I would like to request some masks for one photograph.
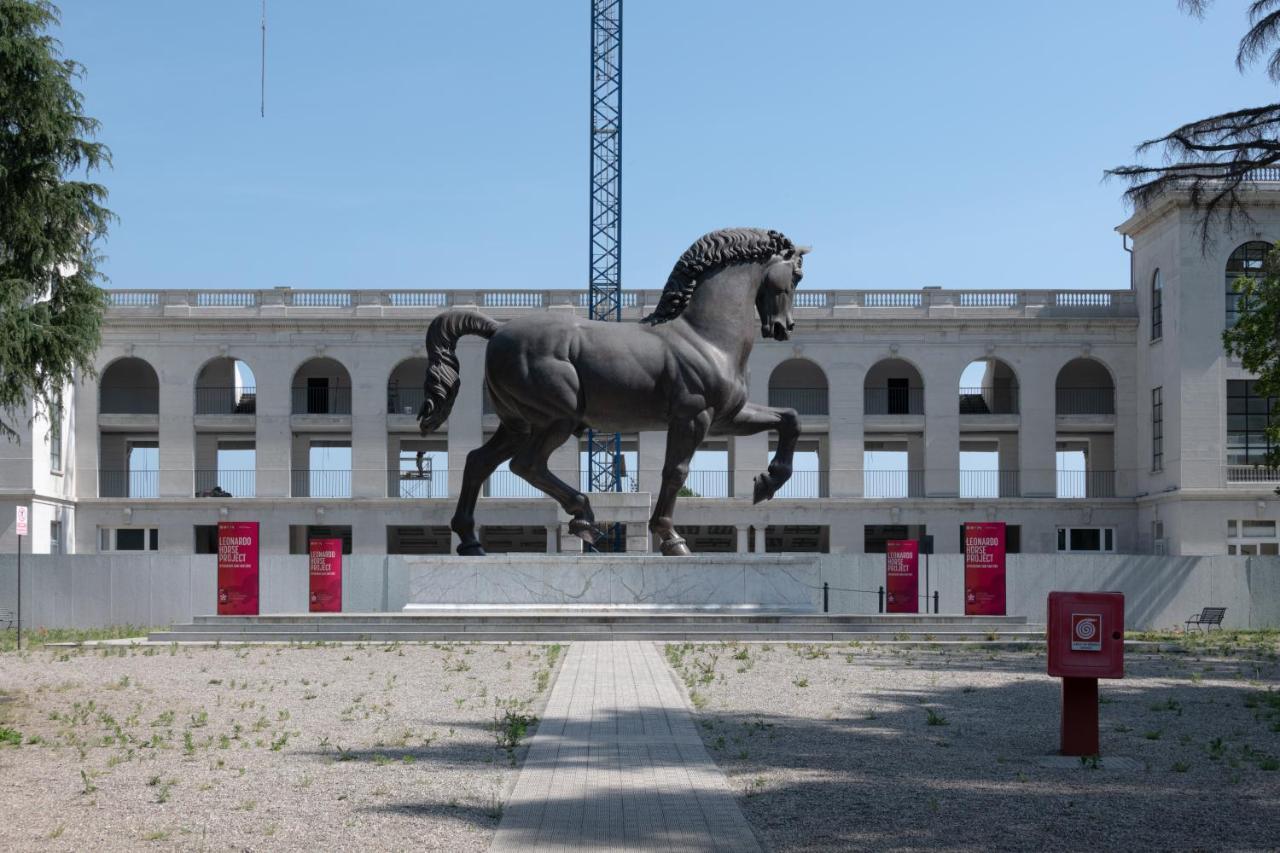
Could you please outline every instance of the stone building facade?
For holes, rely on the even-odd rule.
[[[768,463],[769,436],[711,440],[695,461],[677,519],[695,551],[879,551],[887,539],[931,535],[937,552],[957,552],[964,521],[1005,520],[1015,550],[1171,554],[1277,553],[1276,473],[1261,466],[1268,401],[1257,398],[1243,369],[1223,353],[1220,334],[1234,307],[1229,279],[1257,268],[1263,251],[1280,237],[1280,182],[1255,187],[1252,220],[1203,246],[1186,201],[1172,194],[1119,226],[1133,255],[1129,288],[1090,290],[823,290],[801,287],[792,341],[759,341],[750,361],[751,399],[799,410],[804,432],[794,480],[772,501],[753,507],[750,481]],[[500,319],[536,312],[585,312],[585,293],[572,291],[112,290],[96,375],[69,389],[54,412],[26,411],[21,442],[0,442],[0,550],[14,549],[13,504],[30,505],[34,552],[209,551],[218,520],[258,520],[265,553],[302,553],[312,535],[341,535],[354,553],[448,553],[449,524],[466,454],[497,427],[483,400],[483,340],[461,342],[462,390],[445,430],[424,438],[417,434],[426,326],[445,307],[473,306]],[[484,544],[492,552],[579,550],[558,508],[508,471],[498,471],[477,511]],[[594,498],[601,520],[641,518],[662,466],[664,435],[646,432],[622,437],[626,494]],[[585,484],[582,448],[571,442],[552,457],[560,477]],[[655,306],[659,292],[627,291],[623,321],[634,322]],[[628,524],[628,550],[647,546],[642,524]]]

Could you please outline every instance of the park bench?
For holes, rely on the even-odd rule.
[[[1206,607],[1198,614],[1194,614],[1186,621],[1185,626],[1188,630],[1193,625],[1200,627],[1204,632],[1216,625],[1220,628],[1223,620],[1226,609],[1225,607]]]

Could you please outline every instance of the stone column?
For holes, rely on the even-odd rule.
[[[750,525],[744,524],[735,524],[736,532],[736,552],[740,554],[744,554],[749,552],[749,545]]]
[[[755,553],[760,554],[766,553],[766,535],[767,527],[763,525],[754,526],[755,548]]]
[[[292,434],[291,417],[293,393],[291,389],[292,375],[297,365],[281,357],[275,347],[264,345],[241,356],[254,372],[256,387],[256,434],[255,438],[256,496],[260,498],[289,497],[291,485]]]
[[[731,478],[731,495],[736,498],[753,499],[754,478],[766,470],[769,461],[768,432],[762,432],[754,435],[730,438],[730,456],[733,466]],[[773,369],[786,355],[758,345],[753,352],[749,364],[747,379],[749,400],[763,405],[768,403],[768,379]]]
[[[822,468],[827,472],[828,492],[830,497],[859,497],[863,496],[864,424],[863,414],[864,404],[863,379],[866,373],[866,366],[842,362],[823,367],[828,369],[830,418],[827,448]]]
[[[550,524],[546,526],[546,554],[552,554],[558,553],[560,524]]]
[[[965,355],[953,360],[949,351],[944,350],[933,358],[913,360],[924,365],[925,431],[924,435],[925,495],[929,497],[957,497],[959,489],[959,404],[958,400],[959,376],[970,359]],[[954,365],[952,361],[965,361]]]
[[[387,403],[386,378],[392,368],[379,360],[345,352],[332,355],[347,367],[352,379],[351,434],[352,496],[356,498],[384,498],[388,496],[388,477],[386,469],[388,440],[386,407]]]
[[[158,494],[162,497],[191,498],[194,494],[194,391],[195,369],[190,358],[175,358],[159,353],[138,353],[154,367],[159,377],[159,449],[158,453],[159,479]]]
[[[1018,441],[1019,490],[1022,497],[1056,497],[1056,398],[1055,373],[1048,362],[1021,366],[1020,373],[1026,377],[1025,382],[1020,382],[1018,392],[1019,398],[1020,426]],[[1007,469],[1011,466],[1001,454],[1001,467]]]
[[[73,394],[64,402],[70,416],[67,433],[71,439],[69,453],[64,451],[64,476],[75,476],[75,497],[80,498],[98,497],[99,439],[98,421],[99,401],[99,388],[96,377],[81,376]],[[96,540],[88,544],[77,534],[77,547],[81,552],[96,550]],[[99,367],[111,357],[104,354],[98,363]]]

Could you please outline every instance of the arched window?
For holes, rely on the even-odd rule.
[[[1162,284],[1160,270],[1156,269],[1153,274],[1151,285],[1151,340],[1154,341],[1162,338]]]
[[[1240,311],[1240,298],[1234,289],[1235,280],[1246,275],[1255,277],[1261,274],[1265,257],[1272,247],[1269,243],[1262,241],[1251,241],[1236,248],[1228,259],[1225,272],[1225,290],[1226,302],[1225,323],[1227,328],[1233,328],[1237,321]]]

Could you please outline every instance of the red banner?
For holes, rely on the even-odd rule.
[[[217,580],[218,592],[217,615],[258,615],[259,609],[259,522],[218,522],[218,573]]]
[[[1004,522],[985,522],[981,523],[964,523],[965,615],[1006,615],[1006,531]]]
[[[887,542],[886,559],[886,613],[919,613],[919,592],[918,580],[919,560],[919,542],[912,540],[892,540]]]
[[[342,558],[343,538],[316,538],[309,541],[309,571],[310,583],[309,608],[310,612],[342,612]]]

